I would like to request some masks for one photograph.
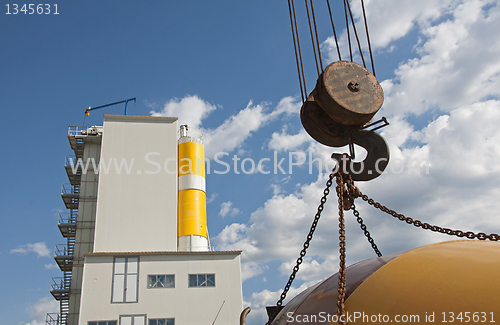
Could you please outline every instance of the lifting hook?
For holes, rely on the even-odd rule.
[[[351,143],[355,144],[367,150],[367,156],[362,162],[353,162],[354,155],[348,156],[344,154],[333,153],[331,157],[339,163],[339,169],[345,174],[350,174],[354,181],[368,181],[380,176],[387,166],[389,159],[389,152],[387,144],[384,138],[377,133],[366,130],[359,130],[351,132],[350,137]]]
[[[353,180],[366,181],[376,178],[382,173],[388,164],[389,156],[389,148],[383,137],[373,131],[389,124],[386,119],[371,123],[373,117],[383,105],[383,91],[375,77],[367,70],[354,62],[346,61],[336,61],[327,66],[318,79],[316,86],[303,104],[300,114],[302,124],[307,133],[318,142],[331,147],[341,147],[349,145],[350,157],[348,162],[342,163],[346,173],[352,174]],[[352,162],[355,157],[354,144],[363,147],[368,153],[366,159],[361,162]],[[332,158],[338,161],[342,154],[333,153]],[[370,130],[368,128],[380,123],[385,123]]]

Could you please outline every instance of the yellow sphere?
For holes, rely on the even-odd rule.
[[[346,273],[346,290],[345,309],[348,323],[380,324],[391,323],[490,323],[500,321],[500,243],[475,240],[460,240],[439,243],[360,262],[347,268]],[[338,273],[306,290],[290,301],[278,315],[272,324],[293,324],[297,323],[320,324],[338,324],[336,313],[338,294]]]

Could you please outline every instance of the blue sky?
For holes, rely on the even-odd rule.
[[[302,130],[298,114],[301,103],[286,1],[81,1],[67,0],[58,4],[58,15],[5,15],[8,2],[1,0],[0,37],[1,153],[0,211],[3,224],[0,237],[2,292],[0,311],[6,324],[44,324],[45,313],[58,306],[49,294],[50,279],[61,274],[51,257],[54,244],[65,243],[57,228],[57,214],[65,209],[59,195],[61,183],[68,182],[63,166],[65,156],[72,154],[66,138],[67,126],[83,124],[83,109],[137,96],[137,105],[129,105],[129,115],[178,115],[181,121],[204,130],[207,154],[211,159],[218,152],[228,152],[222,159],[232,165],[232,158],[270,159],[265,168],[272,173],[236,174],[233,169],[227,175],[207,174],[208,224],[212,242],[219,249],[243,249],[242,261],[244,306],[252,306],[248,324],[263,324],[265,305],[274,305],[304,242],[327,176],[306,164],[287,172],[290,152],[301,152],[326,160],[333,150],[316,143]],[[360,184],[361,190],[395,210],[420,220],[452,228],[500,234],[499,208],[500,116],[500,42],[497,36],[500,26],[500,6],[497,0],[365,0],[378,78],[384,88],[385,102],[377,117],[386,116],[391,124],[381,132],[391,148],[391,162],[386,173],[372,182]],[[337,241],[330,234],[336,230],[334,198],[329,203],[289,297],[338,270]],[[368,208],[360,202],[358,207],[381,251],[385,254],[452,238],[414,229]],[[352,217],[347,222],[348,264],[375,256]],[[337,59],[324,2],[317,1],[318,25],[325,65]],[[124,108],[120,105],[93,112],[84,124],[101,125],[103,113],[120,114]],[[312,89],[316,79],[312,56],[306,52],[307,88]],[[399,171],[398,165],[418,160],[429,165],[429,175],[420,169]],[[285,173],[273,173],[274,156],[284,160]],[[310,52],[310,46],[302,28],[303,48]],[[359,18],[358,1],[353,1],[354,14]],[[339,2],[333,1],[334,10],[340,10]]]

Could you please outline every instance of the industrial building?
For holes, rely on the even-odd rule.
[[[56,246],[54,257],[63,273],[62,277],[52,279],[51,293],[60,303],[60,314],[47,314],[47,325],[144,325],[221,324],[237,324],[242,310],[240,251],[216,251],[211,247],[207,229],[204,151],[202,139],[183,126],[179,130],[177,118],[121,115],[104,115],[103,126],[83,127],[70,127],[68,133],[69,144],[75,155],[66,157],[65,167],[70,184],[63,184],[61,196],[69,212],[59,215],[58,227],[67,244]]]

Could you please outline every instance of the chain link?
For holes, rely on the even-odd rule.
[[[382,254],[378,248],[378,247],[371,236],[371,235],[363,221],[363,219],[359,216],[359,212],[356,209],[355,205],[353,204],[352,203],[351,209],[353,212],[354,218],[355,216],[357,221],[360,225],[360,227],[366,237],[368,241],[371,245],[374,251],[377,255],[379,257],[383,256],[382,255]]]
[[[337,310],[338,322],[343,325],[347,324],[345,314],[345,308],[344,304],[345,300],[346,282],[346,253],[345,232],[345,228],[344,211],[345,205],[349,200],[344,201],[347,192],[345,188],[344,181],[342,175],[343,175],[340,171],[335,174],[336,178],[337,187],[336,188],[338,198],[339,232],[339,263],[340,267],[339,271],[338,292]]]
[[[398,219],[399,220],[423,229],[459,237],[463,238],[496,241],[500,241],[500,235],[496,234],[487,234],[482,232],[476,233],[469,231],[465,232],[460,230],[455,230],[425,223],[398,213],[375,201],[364,194],[354,185],[351,175],[345,175],[339,170],[334,173],[335,167],[328,179],[313,222],[302,249],[287,283],[276,305],[275,314],[270,317],[266,325],[268,325],[272,322],[279,311],[297,273],[312,239],[313,235],[318,223],[329,193],[333,178],[336,177],[336,190],[338,199],[339,231],[339,274],[338,289],[337,312],[340,325],[347,325],[345,314],[346,270],[346,256],[345,225],[344,210],[352,210],[355,217],[368,241],[378,256],[383,256],[375,243],[355,206],[354,201],[356,198],[360,197],[370,205]]]
[[[351,204],[349,208],[353,211],[353,214],[357,221],[360,225],[360,227],[371,246],[378,257],[381,257],[382,255],[370,233],[367,229],[367,227],[364,223],[363,219],[359,216],[359,212],[358,212],[354,203],[355,198],[360,197],[361,191],[355,186],[351,176],[349,173],[346,180],[346,185],[349,192],[349,201]]]
[[[378,209],[398,219],[399,220],[423,229],[459,237],[461,238],[465,237],[469,239],[474,239],[496,241],[500,240],[500,235],[496,234],[487,234],[482,232],[476,233],[469,231],[465,232],[460,230],[455,230],[447,228],[444,228],[426,223],[420,221],[403,215],[396,212],[377,202],[365,195],[359,192],[359,196],[365,201],[369,204]]]
[[[325,204],[327,200],[327,196],[329,195],[332,182],[334,176],[332,172],[329,176],[329,178],[326,183],[326,187],[323,192],[323,196],[320,201],[314,220],[312,224],[306,240],[303,245],[303,247],[296,261],[296,265],[295,265],[287,283],[276,305],[277,307],[281,307],[284,300],[289,290],[302,262],[308,248],[313,237],[314,232],[316,228]],[[274,315],[269,319],[266,325],[270,324],[281,308],[277,308]]]

